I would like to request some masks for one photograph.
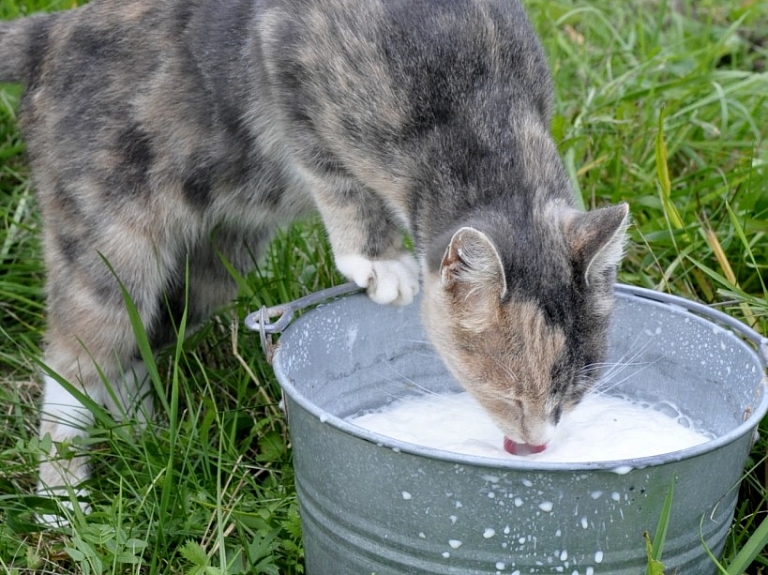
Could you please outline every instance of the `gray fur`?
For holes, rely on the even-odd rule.
[[[215,254],[220,253],[245,272],[277,226],[319,208],[340,269],[382,302],[408,303],[416,290],[413,262],[400,245],[402,228],[413,236],[425,289],[424,320],[435,344],[458,379],[484,403],[506,434],[518,441],[543,442],[539,427],[555,423],[561,410],[575,404],[591,380],[582,375],[603,358],[612,286],[626,224],[626,205],[587,215],[575,210],[572,190],[548,132],[552,91],[544,55],[519,2],[506,0],[95,0],[77,10],[0,24],[0,79],[27,84],[19,114],[45,224],[45,254],[48,273],[48,329],[45,361],[51,368],[95,397],[104,397],[92,357],[110,380],[131,390],[142,386],[124,374],[138,353],[115,279],[102,260],[106,258],[127,288],[157,346],[171,338],[164,300],[178,308],[184,267],[190,263],[191,318],[199,322],[235,294],[235,286]],[[82,479],[87,471],[42,463],[42,488]],[[41,431],[60,441],[76,435],[71,426],[42,424]]]

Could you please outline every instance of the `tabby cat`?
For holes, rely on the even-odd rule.
[[[593,383],[604,356],[616,269],[622,254],[628,210],[624,203],[584,213],[577,208],[572,188],[549,132],[553,88],[544,55],[521,5],[515,0],[97,0],[73,10],[0,23],[0,80],[25,84],[19,116],[44,222],[48,320],[44,361],[51,370],[120,417],[151,418],[153,405],[118,281],[126,287],[156,348],[174,340],[173,318],[183,306],[187,268],[190,321],[198,324],[235,295],[236,287],[221,258],[245,273],[277,227],[317,208],[324,222],[338,269],[381,303],[408,304],[423,285],[423,323],[450,371],[478,399],[511,441],[537,446],[547,444],[562,413],[574,406]],[[94,420],[89,410],[54,377],[46,376],[40,433],[62,443],[85,434]],[[40,493],[60,495],[89,476],[86,455],[58,460],[53,453],[40,464]],[[412,236],[416,257],[403,248],[403,230]]]

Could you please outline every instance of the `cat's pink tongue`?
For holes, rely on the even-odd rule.
[[[523,443],[517,443],[505,436],[503,446],[505,451],[513,455],[524,456],[542,452],[546,449],[546,445],[534,445]]]

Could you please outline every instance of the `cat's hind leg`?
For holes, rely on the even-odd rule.
[[[117,219],[95,223],[81,238],[75,239],[70,228],[49,225],[44,229],[48,275],[47,289],[48,319],[44,363],[57,378],[46,375],[40,426],[40,438],[50,437],[52,448],[40,460],[38,492],[68,499],[73,492],[80,497],[86,494],[84,483],[89,476],[87,456],[78,439],[86,436],[94,417],[81,399],[83,395],[99,405],[106,405],[119,419],[126,415],[145,419],[151,415],[152,404],[147,387],[144,366],[140,363],[136,340],[120,286],[121,281],[136,309],[140,320],[150,334],[155,329],[162,292],[168,281],[167,260],[162,251],[163,242],[149,228],[143,229],[134,222]],[[42,521],[53,525],[63,523],[57,517],[43,516]],[[56,379],[67,381],[74,393]]]
[[[38,492],[42,495],[53,495],[62,497],[62,504],[69,510],[73,509],[71,497],[82,498],[87,496],[87,491],[80,485],[88,474],[88,464],[86,455],[78,452],[80,447],[76,445],[77,439],[87,437],[89,428],[93,422],[93,416],[83,403],[54,377],[47,374],[43,376],[44,389],[39,431],[41,439],[48,437],[55,442],[50,451],[40,462],[38,481]],[[51,526],[66,525],[66,521],[56,514],[43,514],[38,517],[41,523]],[[83,504],[82,508],[87,514],[89,507]]]

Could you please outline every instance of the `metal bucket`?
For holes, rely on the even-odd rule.
[[[633,358],[615,391],[651,402],[668,400],[717,438],[700,446],[660,456],[621,461],[568,464],[497,460],[448,453],[393,440],[351,425],[344,418],[426,389],[440,393],[460,390],[430,346],[420,324],[418,304],[403,308],[379,306],[363,295],[350,296],[316,308],[290,325],[280,339],[273,366],[285,393],[294,454],[296,484],[302,517],[307,575],[523,574],[542,573],[636,575],[646,571],[645,531],[655,532],[666,496],[675,485],[662,559],[670,574],[701,575],[716,572],[705,548],[719,556],[733,516],[739,483],[757,425],[768,409],[765,378],[766,339],[725,315],[693,302],[646,290],[619,286],[610,339],[612,361]]]

